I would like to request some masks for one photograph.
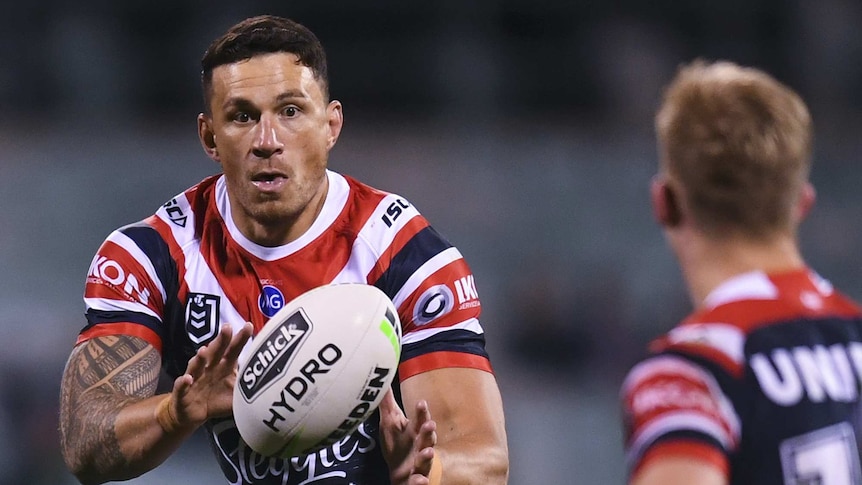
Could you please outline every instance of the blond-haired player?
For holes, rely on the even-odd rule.
[[[621,389],[630,483],[639,485],[710,484],[861,484],[858,449],[860,389],[862,377],[862,320],[858,307],[807,266],[797,242],[797,228],[813,204],[815,193],[809,179],[812,148],[812,121],[806,105],[797,93],[765,72],[731,63],[697,61],[682,67],[667,88],[656,118],[660,165],[650,191],[655,214],[680,265],[694,310],[692,314],[650,346],[649,356],[632,368]]]

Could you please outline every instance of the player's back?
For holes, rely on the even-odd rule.
[[[626,449],[632,473],[654,458],[675,455],[711,462],[725,470],[732,484],[861,483],[857,437],[861,428],[859,407],[862,384],[862,318],[856,305],[832,289],[830,284],[807,270],[774,275],[748,273],[724,283],[709,296],[705,309],[693,315],[653,344],[652,355],[633,368],[622,388],[626,421]]]

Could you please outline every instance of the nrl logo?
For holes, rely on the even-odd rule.
[[[186,325],[186,331],[191,341],[198,345],[203,345],[214,337],[217,333],[219,329],[219,314],[220,296],[203,293],[190,293],[187,303],[185,313]]]

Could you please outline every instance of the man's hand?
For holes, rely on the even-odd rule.
[[[427,402],[419,400],[416,405],[416,419],[411,423],[398,405],[391,390],[389,390],[380,405],[380,434],[383,454],[389,466],[392,485],[428,485],[433,461],[435,457],[435,446],[437,442],[436,423],[431,417]]]
[[[208,345],[201,347],[188,363],[186,373],[176,379],[168,402],[158,412],[158,420],[167,431],[177,428],[197,427],[210,418],[230,415],[232,411],[232,398],[237,372],[237,363],[240,352],[253,333],[252,323],[247,322],[234,334],[230,324],[223,324],[217,336]]]

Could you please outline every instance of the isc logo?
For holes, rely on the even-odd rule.
[[[132,297],[136,297],[143,304],[147,305],[150,294],[149,290],[141,285],[132,273],[128,273],[115,261],[103,256],[98,256],[93,262],[88,273],[89,277],[97,278],[117,287],[121,287],[126,294]]]

